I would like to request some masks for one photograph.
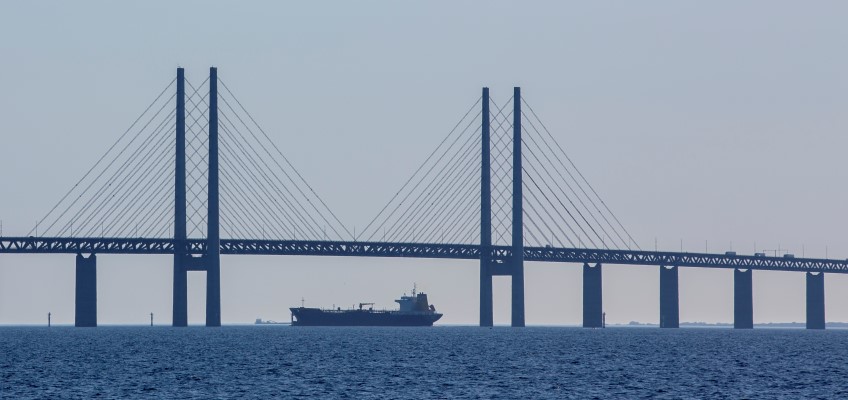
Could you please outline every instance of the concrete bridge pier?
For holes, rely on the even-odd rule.
[[[174,254],[174,265],[173,269],[174,275],[173,279],[172,322],[173,327],[187,327],[187,269],[184,260],[183,254]]]
[[[493,278],[488,259],[481,258],[480,263],[480,316],[479,325],[482,327],[493,327]]]
[[[96,276],[96,257],[93,253],[87,258],[80,254],[76,256],[75,300],[75,327],[97,327],[97,299]]]
[[[817,273],[806,272],[806,329],[825,329],[825,305],[824,282],[824,273],[821,272]]]
[[[664,266],[660,266],[660,328],[679,328],[679,300],[678,277],[678,267],[674,266],[668,267]]]
[[[753,329],[753,307],[752,284],[752,269],[743,270],[734,269],[734,329]]]
[[[587,263],[584,263],[583,268],[583,328],[602,328],[604,324],[603,318],[602,295],[602,265],[597,263],[594,267]]]
[[[524,280],[524,272],[523,257],[519,257],[521,259],[515,260],[512,268],[511,299],[511,327],[525,327]]]

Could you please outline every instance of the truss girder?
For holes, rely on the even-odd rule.
[[[536,262],[582,263],[718,268],[841,273],[848,273],[848,260],[823,259],[692,253],[539,247],[525,247],[524,260]],[[475,245],[374,242],[246,240],[222,239],[220,253],[227,255],[289,255],[314,256],[394,257],[444,259],[480,259],[480,247]],[[0,239],[0,254],[75,254],[79,253],[114,254],[173,254],[178,246],[184,249],[184,254],[203,255],[206,251],[206,242],[201,239],[189,239],[177,245],[173,239],[121,238],[59,238],[37,237],[9,237]],[[513,256],[510,246],[492,246],[491,260],[507,261]]]

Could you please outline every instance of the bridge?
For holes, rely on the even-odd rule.
[[[825,329],[824,273],[848,273],[848,260],[797,258],[791,255],[777,256],[648,251],[638,248],[628,231],[574,164],[517,89],[505,103],[497,104],[487,89],[364,230],[351,233],[324,202],[219,77],[215,67],[201,85],[193,86],[179,67],[176,76],[137,119],[26,236],[0,237],[0,254],[76,254],[75,326],[97,326],[96,254],[173,254],[173,327],[187,326],[187,272],[205,270],[207,281],[206,326],[221,326],[220,255],[288,255],[354,257],[402,257],[444,259],[480,260],[480,326],[492,326],[492,277],[511,276],[512,326],[524,326],[524,262],[583,263],[583,327],[603,327],[602,264],[659,266],[661,328],[679,328],[678,269],[684,267],[734,269],[734,328],[753,329],[752,270],[794,271],[806,273],[807,329]]]

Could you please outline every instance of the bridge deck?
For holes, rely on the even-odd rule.
[[[797,258],[696,253],[538,247],[524,247],[524,260],[539,262],[585,263],[720,268],[841,273],[848,273],[848,260]],[[479,259],[481,251],[479,245],[465,244],[433,244],[335,241],[235,240],[221,240],[221,254],[232,255],[297,255],[320,256],[395,257],[446,259]],[[173,254],[177,243],[173,239],[121,238],[59,238],[37,237],[0,237],[0,254],[74,254],[81,253],[112,254]],[[200,255],[205,253],[206,241],[199,239],[191,239],[184,242],[186,253]],[[492,246],[492,259],[505,261],[511,258],[511,248],[507,246]]]

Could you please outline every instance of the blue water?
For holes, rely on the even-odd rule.
[[[848,398],[848,331],[693,329],[619,328],[597,329],[529,327],[525,329],[461,327],[404,328],[340,328],[265,326],[213,328],[117,327],[84,328],[58,327],[0,327],[0,396],[4,398],[93,398],[139,397],[156,398],[268,397],[298,398],[529,398]]]

